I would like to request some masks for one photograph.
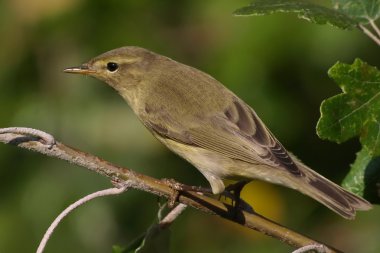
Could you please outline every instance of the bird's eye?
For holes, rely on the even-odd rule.
[[[119,65],[117,63],[113,62],[108,62],[107,65],[107,70],[111,72],[114,72],[118,69]]]

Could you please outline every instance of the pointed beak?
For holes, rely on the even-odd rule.
[[[96,70],[90,69],[88,65],[87,64],[83,64],[83,65],[76,67],[71,67],[64,69],[65,74],[66,73],[81,74],[87,75],[85,74],[91,74],[96,73]]]

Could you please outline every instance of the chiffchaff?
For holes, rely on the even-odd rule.
[[[212,77],[196,69],[139,47],[123,47],[105,53],[78,67],[68,68],[64,72],[84,74],[92,76],[105,82],[116,90],[124,98],[141,121],[155,137],[170,149],[194,165],[208,180],[215,195],[225,190],[223,179],[248,180],[258,179],[295,189],[313,198],[345,218],[354,219],[356,210],[367,210],[371,208],[371,204],[330,181],[309,168],[289,153],[266,127],[253,109],[233,93]]]

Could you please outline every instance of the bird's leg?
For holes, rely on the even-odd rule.
[[[232,205],[234,208],[234,212],[237,213],[239,208],[240,209],[252,213],[254,212],[254,209],[246,202],[240,198],[240,196],[241,192],[244,187],[250,181],[246,181],[242,180],[244,181],[238,181],[237,183],[231,184],[226,187],[224,192],[220,195],[222,196],[222,195],[231,199],[232,201]]]
[[[181,192],[189,191],[193,192],[209,194],[212,194],[212,190],[210,188],[206,188],[198,186],[191,186],[183,184],[178,182],[173,179],[163,179],[164,182],[169,185],[170,188],[172,188],[173,192],[170,196],[168,202],[168,207],[170,208],[174,207],[175,202],[177,201],[179,196]]]
[[[245,185],[249,183],[249,181],[246,181],[242,180],[244,181],[239,181],[233,184],[228,185],[225,189],[225,191],[232,193],[233,193],[234,198],[232,198],[233,201],[238,202],[240,199],[240,194]]]

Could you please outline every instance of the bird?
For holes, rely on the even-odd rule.
[[[79,66],[66,68],[64,72],[91,76],[106,83],[118,92],[131,108],[145,127],[162,143],[170,150],[186,160],[199,170],[208,181],[213,194],[220,194],[226,189],[224,179],[240,181],[260,180],[284,186],[298,191],[314,199],[346,219],[355,219],[356,210],[368,210],[372,207],[369,202],[332,182],[311,169],[284,148],[250,106],[213,77],[199,70],[143,48],[135,46],[125,46],[104,53]]]

